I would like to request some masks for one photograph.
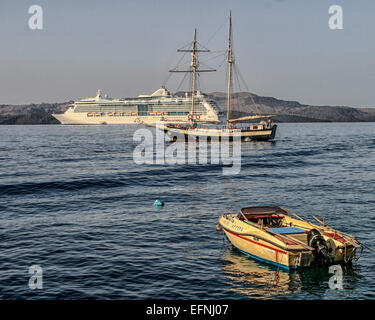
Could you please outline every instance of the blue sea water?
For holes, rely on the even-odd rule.
[[[324,217],[331,226],[353,235],[375,249],[375,123],[306,123],[300,124],[279,124],[275,142],[247,142],[242,144],[241,172],[237,175],[223,175],[221,164],[180,164],[174,165],[136,164],[133,159],[135,126],[0,126],[0,299],[274,299],[375,299],[374,265],[375,255],[366,249],[357,263],[343,268],[343,290],[330,290],[328,267],[288,273],[252,259],[235,250],[215,227],[219,216],[226,212],[237,212],[241,207],[253,205],[280,205],[310,220],[312,216]],[[37,264],[43,269],[43,289],[29,289],[29,268]],[[157,198],[166,204],[158,209],[153,206]]]

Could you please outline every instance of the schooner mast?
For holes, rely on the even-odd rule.
[[[232,65],[233,61],[232,56],[232,21],[231,12],[230,10],[229,23],[229,28],[228,49],[228,54],[227,58],[228,68],[228,77],[227,98],[227,117],[226,126],[227,130],[229,127],[230,121],[230,116],[231,96],[232,76]]]
[[[197,74],[200,72],[212,72],[217,70],[212,69],[206,70],[202,70],[198,69],[198,52],[210,52],[210,50],[204,49],[198,49],[197,46],[198,45],[197,38],[197,30],[195,27],[194,34],[194,39],[192,45],[192,49],[178,49],[177,52],[190,52],[192,60],[191,61],[190,70],[178,70],[174,69],[169,71],[172,72],[188,72],[192,73],[192,81],[191,100],[192,98],[191,107],[191,117],[190,121],[193,122],[194,120],[195,95],[196,89],[196,84]]]

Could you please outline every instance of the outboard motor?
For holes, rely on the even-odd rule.
[[[314,248],[313,254],[316,262],[320,265],[326,265],[331,263],[332,262],[329,256],[329,252],[328,247],[326,242],[318,230],[314,229],[310,230],[307,236],[308,245],[313,248]]]

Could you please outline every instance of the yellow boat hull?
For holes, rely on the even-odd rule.
[[[246,229],[239,232],[240,228],[236,223],[221,217],[219,223],[228,239],[232,244],[235,247],[244,253],[256,259],[285,268],[310,267],[313,261],[313,256],[311,252],[301,247],[295,248],[295,250],[289,250],[282,244],[276,240],[266,236],[256,230]]]
[[[258,260],[264,261],[271,264],[285,268],[289,268],[308,267],[312,265],[313,259],[311,252],[305,251],[300,251],[293,253],[283,250],[271,245],[268,243],[261,240],[254,240],[253,241],[254,237],[245,236],[241,236],[237,234],[231,232],[225,229],[224,231],[227,237],[232,244],[234,246],[242,252]]]
[[[295,219],[287,215],[278,216],[281,220],[283,225],[275,229],[292,228],[300,230],[299,234],[288,235],[290,236],[276,234],[273,228],[269,228],[251,223],[240,219],[238,214],[225,214],[219,218],[218,228],[222,230],[232,245],[242,252],[256,259],[284,268],[289,269],[309,267],[313,265],[315,261],[315,254],[314,249],[308,245],[307,237],[310,230],[315,229],[319,229],[329,248],[329,256],[332,263],[349,263],[355,256],[356,250],[359,246],[356,245],[354,238],[343,238],[331,229],[326,228]]]

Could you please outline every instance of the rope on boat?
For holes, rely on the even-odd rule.
[[[363,246],[359,247],[361,248],[360,252],[358,256],[359,257],[354,257],[353,259],[356,263],[358,261],[362,254],[363,250]]]
[[[366,245],[365,244],[358,241],[358,243],[362,246],[360,247],[365,248],[369,250],[374,253],[375,253],[375,250]]]
[[[306,222],[308,222],[296,214],[292,212],[289,212],[300,220]]]
[[[348,263],[350,259],[350,257],[351,256],[347,257],[347,246],[345,243],[344,248],[344,258],[343,256],[344,260],[344,263]]]

